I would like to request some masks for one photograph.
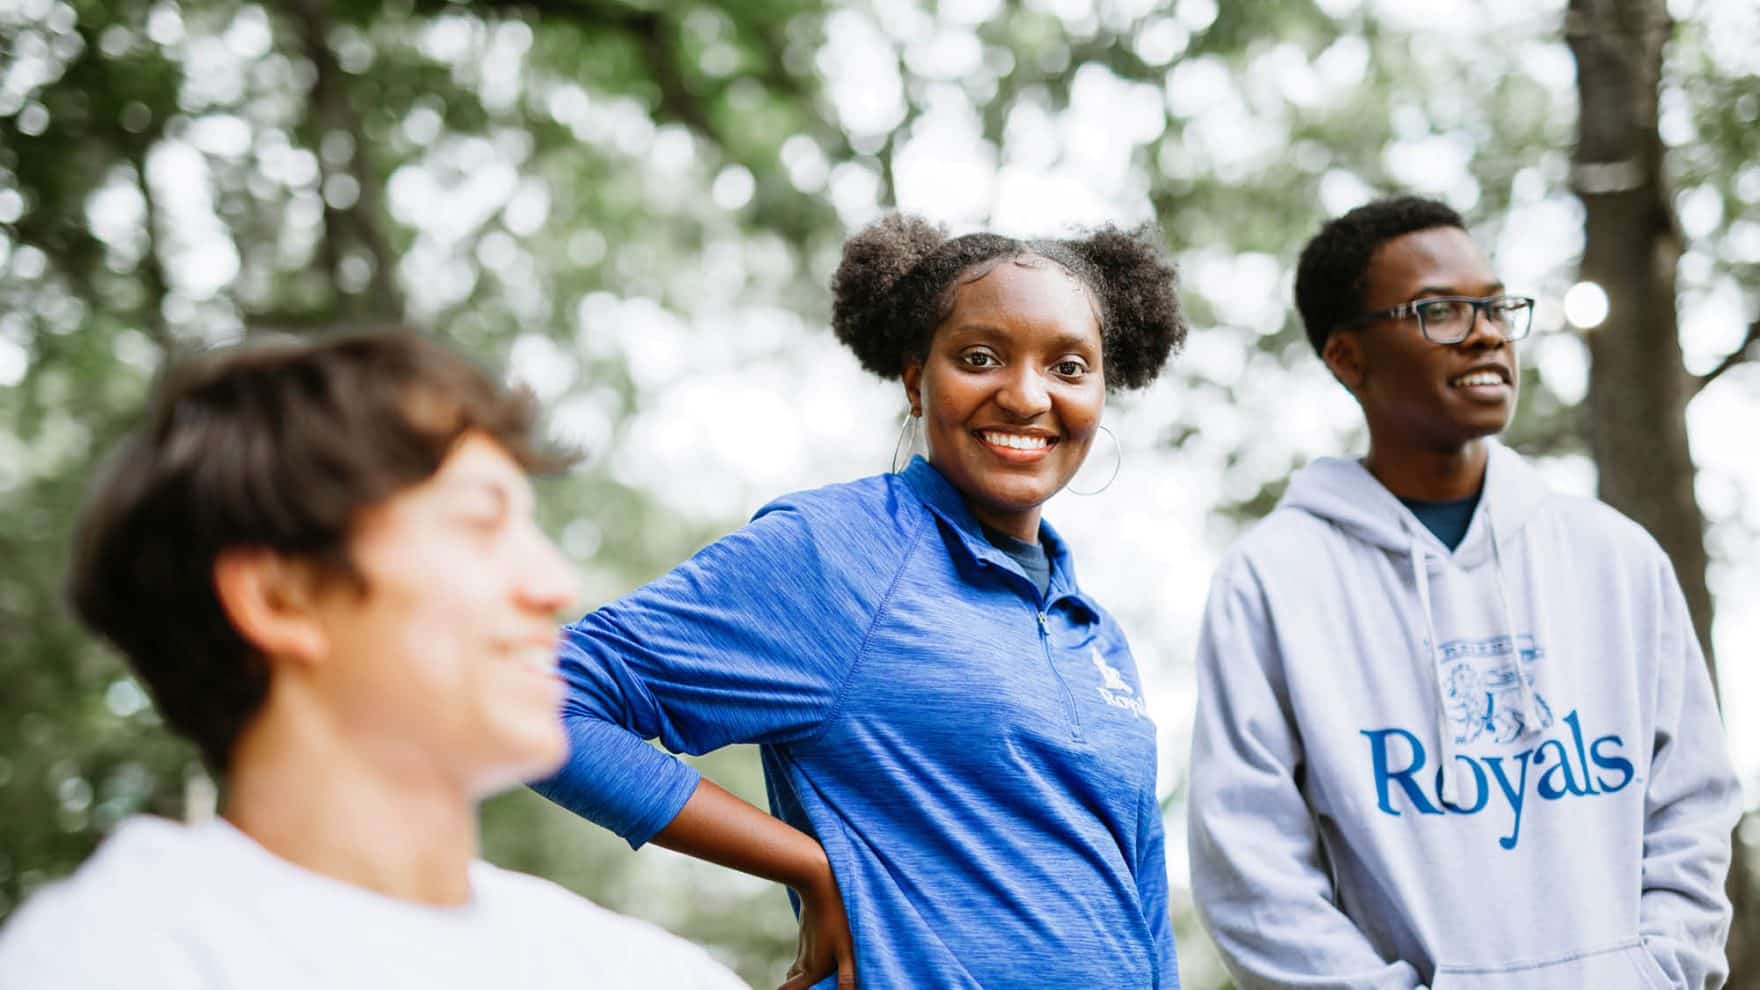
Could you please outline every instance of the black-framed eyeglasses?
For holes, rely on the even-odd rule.
[[[1336,329],[1353,329],[1378,320],[1416,318],[1421,332],[1427,340],[1440,345],[1456,344],[1469,337],[1481,311],[1506,340],[1514,341],[1524,338],[1531,328],[1535,299],[1523,296],[1498,295],[1486,297],[1436,296],[1415,300],[1386,309],[1364,314]]]

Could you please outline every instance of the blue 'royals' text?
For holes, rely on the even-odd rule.
[[[1518,842],[1531,769],[1535,771],[1535,792],[1545,801],[1616,793],[1631,783],[1636,774],[1633,763],[1619,754],[1625,744],[1619,735],[1603,735],[1586,744],[1578,713],[1574,710],[1562,720],[1570,728],[1571,746],[1558,739],[1547,739],[1534,748],[1506,756],[1472,756],[1458,753],[1454,758],[1465,773],[1457,779],[1463,804],[1443,801],[1441,767],[1426,775],[1427,751],[1418,736],[1400,727],[1360,731],[1370,742],[1372,769],[1379,810],[1394,817],[1401,814],[1391,801],[1393,786],[1397,784],[1416,811],[1426,815],[1457,814],[1475,815],[1487,809],[1496,793],[1514,816],[1509,834],[1499,839],[1499,846],[1512,851]],[[1389,745],[1395,739],[1403,741],[1404,747]],[[1405,765],[1395,769],[1395,759]],[[1409,754],[1397,752],[1409,747]]]

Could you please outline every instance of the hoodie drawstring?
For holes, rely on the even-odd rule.
[[[1543,729],[1535,691],[1523,667],[1523,659],[1508,591],[1499,543],[1494,526],[1488,526],[1492,546],[1495,577],[1505,626],[1510,642],[1511,665],[1518,683],[1522,706],[1523,725],[1521,735],[1537,734]],[[1487,523],[1491,524],[1492,516],[1487,512]]]
[[[1428,644],[1426,663],[1437,700],[1436,721],[1442,761],[1440,769],[1443,802],[1459,806],[1459,794],[1455,769],[1457,740],[1448,712],[1448,698],[1442,676],[1443,657],[1434,617],[1428,574],[1428,554],[1419,535],[1408,528],[1409,552],[1414,583],[1424,621]],[[1491,515],[1487,513],[1488,536],[1492,545],[1494,577],[1501,606],[1503,623],[1509,643],[1510,659],[1517,683],[1521,707],[1521,736],[1536,735],[1544,729],[1536,691],[1525,672],[1501,553]]]
[[[1432,612],[1431,599],[1427,573],[1427,553],[1416,533],[1411,533],[1410,556],[1414,581],[1425,624],[1428,652],[1426,665],[1435,691],[1437,706],[1436,718],[1441,754],[1442,799],[1445,804],[1459,807],[1459,797],[1455,774],[1456,738],[1448,716],[1447,699],[1441,675],[1441,662],[1440,645]]]

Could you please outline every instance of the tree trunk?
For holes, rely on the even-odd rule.
[[[1646,527],[1673,561],[1706,661],[1716,673],[1711,638],[1713,606],[1708,587],[1704,521],[1697,499],[1684,412],[1699,383],[1684,369],[1676,311],[1676,267],[1683,248],[1663,167],[1664,151],[1658,128],[1659,80],[1671,24],[1664,0],[1570,0],[1565,31],[1576,60],[1580,106],[1579,141],[1571,178],[1585,210],[1585,244],[1580,277],[1601,287],[1609,299],[1606,321],[1587,336],[1592,366],[1587,397],[1590,448],[1598,468],[1600,498]],[[1729,886],[1738,921],[1730,940],[1731,986],[1754,985],[1760,960],[1742,925],[1756,905],[1740,841]]]

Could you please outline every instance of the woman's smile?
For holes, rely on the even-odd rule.
[[[980,429],[972,433],[999,458],[1008,463],[1019,464],[1035,463],[1044,458],[1060,440],[1056,435],[1043,432],[1025,432],[997,429]]]

